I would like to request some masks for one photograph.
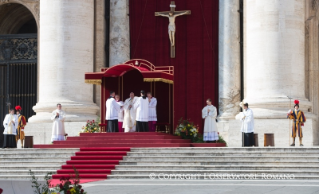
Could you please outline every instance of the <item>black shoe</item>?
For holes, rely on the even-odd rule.
[[[305,145],[301,144],[299,145],[303,147]]]
[[[295,143],[294,143],[289,146],[295,146]]]

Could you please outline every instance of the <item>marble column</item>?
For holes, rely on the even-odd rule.
[[[94,18],[94,5],[92,0],[51,0],[49,1],[41,1],[40,8],[40,25],[39,40],[40,44],[39,57],[38,81],[39,85],[39,99],[37,104],[33,108],[37,114],[29,119],[29,123],[42,123],[51,122],[50,119],[51,112],[56,109],[56,103],[61,103],[63,108],[67,114],[66,122],[81,122],[96,118],[99,109],[97,105],[93,103],[93,86],[85,83],[84,76],[85,72],[93,72],[93,48]]]
[[[219,66],[219,119],[221,120],[234,119],[235,115],[239,112],[240,94],[241,89],[240,86],[240,21],[239,4],[239,0],[220,0],[219,3]]]
[[[245,0],[246,24],[246,28],[245,77],[245,99],[254,110],[254,114],[256,118],[284,118],[287,110],[292,107],[287,96],[292,97],[292,104],[294,99],[300,99],[301,109],[307,112],[311,107],[311,103],[305,98],[305,0]]]
[[[129,0],[111,0],[110,3],[110,56],[109,65],[112,66],[123,63],[129,60],[130,58],[130,43],[129,20]]]

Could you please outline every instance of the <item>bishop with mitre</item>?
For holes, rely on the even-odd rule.
[[[136,130],[136,109],[133,108],[138,99],[138,97],[135,97],[134,93],[132,91],[129,98],[125,100],[124,105],[124,116],[123,127],[126,133],[127,132],[135,132]]]

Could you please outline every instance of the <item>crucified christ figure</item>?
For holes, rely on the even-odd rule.
[[[157,12],[156,11],[155,16],[159,16],[168,17],[169,21],[168,29],[169,37],[171,44],[172,47],[175,46],[175,35],[176,29],[175,20],[177,16],[185,15],[189,15],[191,13],[188,9],[187,11],[183,11],[181,12],[175,13],[172,11],[168,12],[168,15],[167,13],[163,13]]]

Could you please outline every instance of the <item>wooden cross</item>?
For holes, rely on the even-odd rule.
[[[169,33],[169,37],[171,45],[170,50],[170,54],[171,58],[175,58],[175,36],[176,28],[175,21],[176,17],[184,15],[190,15],[192,11],[188,10],[180,11],[175,11],[175,8],[176,6],[174,1],[171,1],[170,7],[170,11],[156,12],[155,11],[155,16],[159,16],[168,17],[169,21],[168,31]]]

